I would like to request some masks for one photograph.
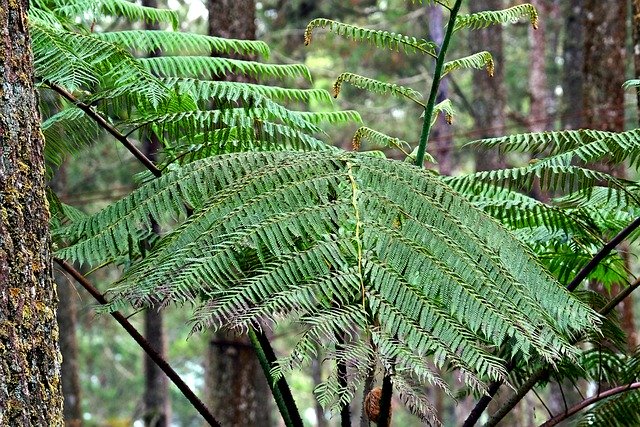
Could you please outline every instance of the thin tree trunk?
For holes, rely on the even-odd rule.
[[[582,109],[575,106],[583,106],[583,77],[584,55],[583,47],[584,45],[584,18],[585,14],[583,1],[567,2],[563,15],[565,16],[563,53],[563,63],[564,65],[562,83],[563,94],[562,97],[562,122],[561,124],[563,129],[578,129],[584,127],[584,121]]]
[[[530,49],[529,54],[530,71],[529,76],[530,105],[529,122],[529,130],[532,132],[538,132],[549,130],[549,125],[548,108],[550,103],[548,86],[546,74],[546,39],[545,41],[548,11],[552,8],[548,0],[532,0],[531,3],[542,17],[538,20],[538,29],[529,28]]]
[[[143,419],[146,427],[169,427],[171,418],[171,406],[170,402],[168,378],[145,352],[144,357],[145,387]],[[158,309],[152,308],[145,311],[144,316],[144,336],[161,356],[166,359],[167,351],[166,338],[163,325],[163,313]],[[155,134],[150,134],[145,138],[143,151],[147,158],[153,162],[157,161],[157,153],[160,148],[160,144]],[[142,4],[147,7],[158,8],[157,0],[143,0]],[[146,30],[158,30],[158,24],[148,22],[144,24]],[[151,221],[153,231],[158,235],[160,230],[156,222]],[[161,52],[152,52],[150,57],[159,56]]]
[[[7,426],[63,426],[63,401],[60,371],[61,358],[58,345],[58,328],[56,318],[57,297],[53,277],[51,254],[51,243],[48,226],[49,216],[45,193],[44,142],[40,128],[40,117],[33,79],[33,64],[27,20],[28,0],[0,0],[0,99],[0,385],[0,424]]]
[[[504,73],[503,32],[501,26],[492,26],[486,29],[471,31],[469,37],[470,53],[486,50],[492,54],[495,64],[495,69],[493,77],[488,76],[487,73],[477,71],[473,73],[473,87],[474,97],[472,104],[474,113],[475,128],[479,130],[472,137],[476,139],[503,135],[505,131],[505,118],[506,92],[504,84]],[[476,156],[476,170],[489,170],[505,167],[504,158],[496,152],[483,149],[478,149]],[[500,0],[476,0],[468,3],[471,13],[489,10],[498,10],[504,8],[504,2]]]
[[[58,325],[60,333],[60,349],[62,357],[61,373],[62,381],[62,388],[64,399],[64,419],[66,427],[80,427],[82,423],[81,392],[79,370],[79,352],[77,338],[77,292],[72,284],[62,272],[55,271],[54,275],[59,299],[57,311]],[[50,183],[50,187],[54,190],[59,197],[64,198],[64,193],[67,185],[66,174],[66,164],[63,163]]]
[[[585,28],[583,73],[584,77],[584,100],[585,126],[589,128],[618,132],[623,131],[625,118],[624,105],[624,90],[622,86],[625,80],[624,71],[611,72],[626,62],[626,26],[620,24],[626,22],[627,2],[604,2],[593,0],[586,0],[585,5]],[[622,327],[627,336],[629,347],[634,349],[637,343],[633,309],[633,295],[629,295],[618,308],[622,316]],[[624,165],[601,164],[598,168],[621,178],[626,178]],[[629,267],[628,253],[624,250],[625,264]],[[617,293],[617,289],[612,289],[613,294]]]
[[[269,426],[271,411],[271,393],[257,358],[247,337],[224,333],[217,333],[210,339],[207,355],[205,384],[208,405],[224,426]],[[208,31],[209,35],[240,39],[255,39],[256,34],[255,17],[255,0],[208,0],[207,5],[209,14]],[[250,78],[235,75],[233,81],[251,82]],[[241,59],[254,59],[245,57]]]

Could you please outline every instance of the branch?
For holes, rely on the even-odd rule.
[[[49,84],[48,86],[53,90],[68,100],[90,117],[101,127],[113,136],[117,140],[156,177],[160,176],[161,172],[152,161],[147,158],[128,138],[112,125],[105,120],[102,116],[89,105],[79,100],[64,88],[56,84]]]
[[[539,426],[542,427],[549,427],[554,426],[576,414],[578,412],[593,404],[610,397],[640,388],[640,382],[635,382],[613,388],[586,399],[578,403],[564,412],[552,418]]]
[[[578,285],[583,281],[612,250],[634,231],[640,226],[640,217],[638,217],[620,232],[610,241],[584,266],[567,286],[567,288],[570,292],[576,289]],[[488,395],[483,396],[477,403],[463,424],[464,427],[471,427],[476,423],[504,381],[496,381],[489,385]],[[519,401],[536,383],[531,384],[528,380],[494,415],[486,425],[489,426],[497,424]],[[606,315],[629,294],[639,286],[637,281],[622,292],[601,310],[600,314]],[[509,373],[514,367],[514,363],[509,363],[506,368]],[[538,371],[529,379],[533,380],[538,375]]]
[[[220,425],[204,404],[181,378],[169,364],[119,311],[110,313],[116,320],[129,334],[151,359],[167,376],[178,388],[193,406],[209,424],[216,427],[220,427]],[[90,293],[99,304],[104,305],[108,304],[106,298],[79,272],[75,269],[70,264],[63,260],[56,258],[53,260]]]

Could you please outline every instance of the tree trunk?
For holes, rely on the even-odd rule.
[[[477,131],[473,136],[474,139],[484,138],[503,135],[505,131],[505,117],[506,93],[504,82],[503,32],[501,26],[497,25],[486,29],[469,31],[469,41],[470,53],[486,50],[492,54],[495,64],[495,70],[492,78],[482,71],[473,71],[473,86],[474,98],[472,103],[474,114],[474,126]],[[504,158],[496,152],[483,149],[478,149],[476,156],[476,170],[489,170],[505,167]],[[498,10],[504,7],[504,0],[476,0],[469,3],[469,8],[471,13],[489,10]]]
[[[211,337],[208,348],[206,367],[206,402],[223,426],[270,426],[271,400],[271,392],[262,372],[260,365],[247,337],[223,333],[218,333]],[[255,0],[208,0],[207,5],[209,14],[208,35],[239,39],[256,39],[255,14]],[[234,76],[230,81],[251,82],[250,77]]]
[[[585,28],[583,73],[584,77],[584,116],[585,126],[589,128],[618,132],[623,131],[625,118],[624,105],[624,91],[622,87],[625,80],[624,70],[617,71],[626,60],[626,26],[620,24],[626,22],[627,2],[604,2],[593,0],[586,0],[585,5]],[[622,316],[622,327],[627,336],[629,348],[635,349],[637,342],[633,308],[633,295],[629,295],[618,308]],[[621,178],[625,178],[625,165],[615,165],[603,164],[598,168]],[[624,251],[625,263],[629,267],[628,251]],[[616,293],[620,289],[616,287],[611,293]]]
[[[64,399],[64,419],[66,427],[80,427],[82,423],[81,392],[79,370],[79,352],[77,338],[77,291],[67,277],[59,271],[55,271],[54,276],[57,288],[59,301],[57,311],[58,326],[60,333],[60,349],[62,357],[61,373],[62,381],[62,388]],[[66,164],[63,163],[50,183],[50,187],[62,198],[67,185],[66,174]]]
[[[168,378],[145,352],[144,357],[145,387],[144,398],[144,412],[143,419],[146,427],[169,427],[171,418],[171,406],[170,402]],[[155,350],[166,359],[167,350],[166,339],[163,326],[163,313],[154,307],[145,311],[144,316],[144,336],[153,345]],[[145,156],[154,163],[157,159],[157,153],[160,147],[160,143],[155,135],[148,135],[143,142]],[[147,7],[158,8],[157,0],[143,0],[142,4]],[[158,24],[148,22],[144,24],[146,30],[158,30]],[[158,234],[160,230],[157,223],[151,221],[153,231]],[[153,52],[150,57],[159,56],[161,52]]]
[[[563,61],[564,67],[563,71],[562,86],[563,91],[562,100],[562,125],[563,129],[578,129],[584,127],[583,111],[575,106],[583,106],[583,95],[584,37],[584,19],[585,13],[583,0],[575,2],[567,2],[564,12],[565,20],[564,28]]]
[[[33,79],[33,64],[26,19],[28,0],[0,0],[0,59],[0,236],[0,389],[0,424],[8,426],[63,426],[62,398],[60,368],[61,360],[58,344],[58,328],[55,314],[57,299],[53,278],[51,255],[51,242],[48,228],[49,214],[46,200],[43,151],[44,143],[40,127],[40,117]]]
[[[550,102],[546,73],[546,39],[545,41],[548,11],[552,8],[548,0],[532,0],[531,3],[542,17],[538,20],[538,29],[529,28],[530,49],[529,54],[530,63],[529,84],[530,97],[529,130],[532,132],[541,132],[549,129],[549,124],[548,109]]]

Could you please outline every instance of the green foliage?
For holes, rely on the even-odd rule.
[[[486,350],[510,342],[512,354],[526,360],[538,355],[552,362],[575,353],[567,340],[580,330],[594,328],[598,320],[587,307],[571,297],[534,262],[529,251],[498,224],[480,212],[429,173],[408,164],[356,153],[275,152],[234,154],[196,161],[161,176],[98,214],[59,230],[59,234],[74,244],[59,251],[59,256],[76,261],[99,263],[121,257],[130,251],[130,240],[149,227],[150,216],[165,225],[178,220],[179,225],[166,235],[148,256],[127,271],[120,284],[113,289],[113,309],[131,301],[136,307],[160,303],[195,303],[194,328],[246,328],[265,318],[296,318],[309,328],[292,354],[304,354],[310,343],[330,342],[337,333],[350,331],[354,353],[347,354],[359,372],[356,384],[366,375],[366,361],[356,357],[366,343],[357,336],[370,333],[378,356],[386,365],[393,361],[403,382],[426,381],[445,387],[428,363],[415,363],[421,356],[432,355],[437,367],[451,366],[464,373],[467,384],[481,388],[485,381],[504,377],[504,361]],[[284,371],[297,367],[302,359],[294,355],[281,363]],[[341,390],[336,401],[352,397],[352,392]],[[185,206],[190,206],[191,214],[187,219]]]
[[[322,18],[318,18],[313,20],[308,24],[304,34],[304,39],[305,45],[309,45],[311,41],[312,33],[315,28],[325,28],[338,35],[356,41],[366,41],[378,48],[384,48],[392,50],[402,50],[407,53],[421,53],[434,56],[436,47],[434,43],[423,39],[419,40],[414,37],[405,36],[401,34],[386,31],[369,29],[342,23],[328,19]]]
[[[333,86],[333,95],[337,98],[340,92],[342,84],[345,82],[349,83],[359,88],[383,94],[389,93],[395,96],[403,96],[419,104],[423,104],[419,99],[423,98],[420,93],[410,88],[404,87],[399,85],[387,83],[355,74],[351,73],[342,73],[336,80]]]
[[[528,17],[534,29],[537,29],[538,18],[538,14],[534,6],[527,3],[496,11],[486,11],[465,15],[459,15],[456,20],[454,30],[455,32],[464,28],[478,29],[485,28],[492,25],[497,25],[511,23],[516,21],[522,17]]]
[[[485,68],[490,77],[493,76],[494,70],[494,62],[491,54],[486,51],[482,51],[463,58],[447,62],[443,65],[443,75],[445,75],[452,71],[459,69],[471,68],[474,69],[481,69]]]

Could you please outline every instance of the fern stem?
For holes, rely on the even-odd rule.
[[[552,418],[539,426],[541,427],[549,427],[554,426],[593,404],[610,397],[619,394],[638,389],[640,389],[640,382],[634,382],[628,384],[622,385],[605,391],[594,396],[583,400],[562,413]]]
[[[160,176],[161,172],[152,161],[143,154],[128,138],[109,123],[104,118],[88,105],[79,100],[64,88],[56,84],[49,84],[49,87],[72,103],[89,117],[93,119],[97,124],[108,132],[115,138],[137,159],[156,177]]]
[[[264,333],[253,328],[250,328],[248,334],[259,361],[266,379],[272,391],[275,401],[287,427],[303,427],[303,423],[292,395],[287,383],[283,377],[274,382],[271,370],[274,366],[276,359],[275,354],[267,338]]]
[[[432,84],[428,101],[425,110],[422,129],[418,149],[416,156],[416,165],[422,168],[423,164],[427,145],[431,129],[431,121],[442,76],[443,66],[445,62],[445,58],[450,42],[459,10],[461,6],[462,0],[456,0],[454,5],[450,10],[450,14],[445,35],[436,61]]]
[[[392,398],[393,388],[391,380],[391,374],[387,373],[383,379],[382,390],[380,400],[380,411],[378,420],[377,427],[390,427],[391,411],[391,404]]]
[[[203,402],[202,402],[169,364],[135,328],[119,311],[110,313],[115,319],[147,354],[150,358],[167,376],[177,387],[183,394],[191,404],[211,426],[220,427],[220,425]],[[54,261],[66,272],[72,277],[101,305],[107,305],[108,301],[85,277],[66,261],[55,258]]]

